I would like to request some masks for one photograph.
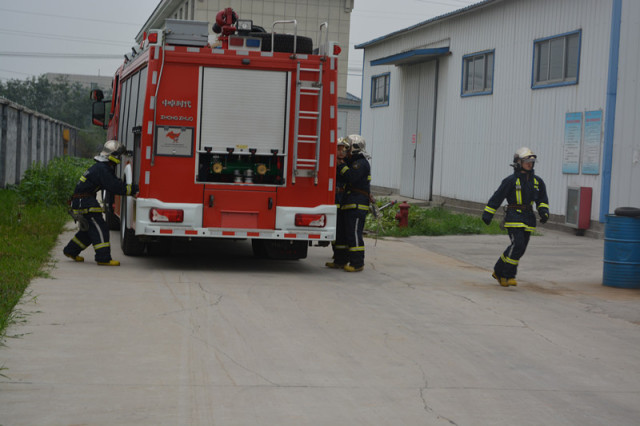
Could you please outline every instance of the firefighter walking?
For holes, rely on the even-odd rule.
[[[517,286],[516,274],[519,262],[526,250],[531,234],[536,229],[536,218],[534,212],[534,203],[540,217],[540,222],[545,224],[549,217],[548,198],[544,181],[534,173],[534,165],[537,157],[528,147],[522,147],[515,152],[513,160],[514,173],[503,180],[500,186],[489,200],[482,215],[482,220],[488,225],[505,198],[508,204],[505,208],[506,212],[504,226],[508,231],[511,243],[496,262],[492,275],[502,287]]]
[[[339,175],[345,183],[345,187],[341,202],[340,210],[344,221],[342,241],[346,241],[348,247],[345,259],[336,258],[332,264],[326,266],[337,268],[341,267],[348,272],[358,272],[364,269],[365,248],[363,234],[366,216],[369,210],[371,173],[370,172],[370,164],[365,153],[365,140],[359,135],[349,135],[346,140],[350,146],[350,155],[346,163],[339,167]]]
[[[95,196],[97,192],[104,189],[114,194],[123,195],[129,195],[137,193],[137,185],[127,185],[115,175],[115,167],[120,161],[120,157],[125,150],[123,145],[117,141],[111,140],[106,142],[100,154],[94,157],[95,163],[84,172],[75,188],[70,204],[72,217],[80,223],[80,229],[64,248],[63,253],[68,257],[78,262],[83,262],[84,258],[79,254],[92,243],[95,251],[95,260],[99,265],[112,266],[119,266],[121,262],[111,259],[109,236],[109,229],[103,217],[103,210]]]

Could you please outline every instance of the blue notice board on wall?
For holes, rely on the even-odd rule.
[[[581,170],[582,174],[591,174],[595,175],[599,174],[600,168],[601,138],[602,140],[602,110],[585,112],[584,136],[584,145],[582,152]]]
[[[578,174],[580,167],[580,153],[582,134],[582,112],[577,112],[575,113],[566,113],[565,120],[565,128],[563,152],[563,157],[562,172],[569,174]]]

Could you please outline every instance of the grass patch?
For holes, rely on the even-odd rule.
[[[396,214],[399,210],[399,205],[397,204],[382,211],[380,219],[375,219],[372,214],[367,216],[365,228],[369,233],[379,236],[391,236],[395,237],[422,236],[460,235],[483,234],[507,234],[500,227],[498,222],[494,221],[488,226],[482,222],[481,217],[455,213],[441,207],[431,207],[427,208],[411,206],[409,210],[409,225],[403,228],[399,228],[395,219]],[[377,201],[379,206],[389,203],[389,199],[382,199]]]
[[[67,157],[52,160],[47,166],[35,165],[26,172],[21,184],[13,188],[0,190],[0,345],[5,341],[7,327],[20,316],[13,309],[23,296],[32,278],[47,276],[46,268],[51,259],[50,252],[63,228],[70,219],[67,213],[66,201],[72,192],[79,178],[91,161]]]

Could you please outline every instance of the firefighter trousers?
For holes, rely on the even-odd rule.
[[[336,222],[336,239],[333,245],[334,264],[339,265],[346,265],[349,260],[349,247],[347,239],[345,216],[345,211],[338,208]]]
[[[109,236],[109,228],[103,217],[102,213],[88,213],[83,215],[89,224],[89,229],[85,231],[78,231],[65,247],[62,251],[66,254],[74,257],[78,255],[91,244],[94,246],[96,262],[108,262],[111,260]]]
[[[344,210],[343,209],[345,218],[345,230],[348,249],[348,259],[350,265],[356,268],[360,267],[364,265],[365,249],[363,234],[366,216],[369,211],[357,208]]]
[[[524,254],[528,245],[531,233],[523,228],[507,228],[511,243],[506,249],[497,261],[494,267],[494,272],[498,277],[509,278],[514,278],[516,277],[519,261]]]

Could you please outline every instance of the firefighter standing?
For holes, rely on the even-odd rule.
[[[344,265],[344,270],[350,272],[358,272],[364,270],[364,261],[365,249],[363,234],[366,216],[369,210],[371,173],[370,172],[370,164],[366,156],[365,147],[365,140],[359,135],[350,135],[346,138],[350,146],[350,156],[346,164],[340,167],[339,174],[346,183],[341,205],[341,209],[344,216],[344,230],[348,249],[347,258],[349,263]],[[336,267],[340,267],[338,261]]]
[[[540,218],[540,222],[545,224],[549,217],[548,199],[545,185],[542,179],[535,175],[533,167],[537,157],[528,147],[522,147],[515,152],[513,161],[514,173],[503,180],[500,186],[489,200],[482,216],[482,220],[489,225],[496,211],[506,198],[507,202],[504,227],[507,228],[511,242],[494,266],[493,276],[502,287],[517,286],[516,276],[519,260],[524,254],[528,244],[531,233],[535,231],[536,219],[533,208],[535,202]]]
[[[138,190],[137,185],[127,185],[115,176],[115,167],[120,161],[120,157],[125,150],[123,145],[117,141],[111,140],[106,142],[100,154],[94,157],[95,164],[88,168],[80,179],[71,198],[71,212],[73,217],[80,222],[80,229],[62,251],[66,256],[78,262],[83,262],[84,258],[78,255],[92,243],[95,251],[95,260],[99,265],[114,266],[119,266],[121,262],[111,259],[109,236],[109,229],[102,215],[102,208],[96,198],[96,193],[103,189],[117,195],[128,195],[135,194]]]
[[[337,210],[336,225],[336,240],[332,242],[333,254],[333,261],[325,263],[325,266],[332,268],[341,269],[348,263],[348,246],[346,238],[344,218],[344,213],[341,208],[343,196],[346,184],[344,177],[340,173],[341,169],[346,163],[349,152],[350,145],[345,138],[339,138],[337,146],[337,157],[336,180],[335,201]]]

